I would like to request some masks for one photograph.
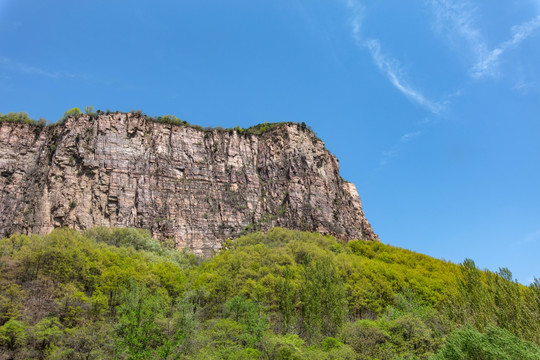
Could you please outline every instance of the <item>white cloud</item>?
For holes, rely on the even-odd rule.
[[[500,56],[509,48],[517,47],[521,42],[534,33],[534,32],[540,25],[540,15],[520,25],[512,26],[512,38],[499,44],[483,58],[474,65],[471,71],[471,76],[474,78],[479,78],[487,76],[496,76],[498,68]]]
[[[512,38],[499,44],[490,50],[484,37],[479,29],[474,26],[474,22],[476,15],[476,9],[471,3],[464,1],[442,0],[430,0],[429,2],[432,6],[435,18],[435,29],[441,33],[445,33],[451,42],[459,42],[460,39],[465,42],[471,54],[473,64],[469,72],[470,76],[475,79],[479,79],[485,77],[496,77],[499,73],[499,60],[502,54],[511,48],[516,47],[524,40],[532,34],[540,25],[540,15],[519,25],[513,26],[511,30],[512,34]]]
[[[534,243],[540,240],[540,229],[526,235],[522,241],[520,242],[523,243]]]
[[[346,0],[347,7],[352,11],[351,25],[351,29],[353,37],[359,47],[364,48],[368,50],[374,62],[381,72],[385,74],[392,85],[407,97],[435,114],[439,114],[443,108],[441,104],[432,101],[427,98],[418,90],[414,88],[405,80],[406,76],[404,75],[399,62],[381,51],[381,45],[378,39],[363,38],[361,35],[362,20],[364,15],[364,7],[358,1],[350,0]]]
[[[442,105],[431,101],[425,97],[422,93],[411,86],[404,80],[405,76],[403,74],[399,64],[396,60],[385,55],[381,51],[381,47],[379,41],[375,39],[368,39],[362,42],[362,45],[368,49],[371,55],[373,60],[379,69],[384,73],[385,73],[392,85],[400,91],[406,96],[412,100],[436,114],[439,114],[442,110]]]
[[[515,240],[514,242],[516,245],[529,246],[540,241],[540,228],[536,230],[531,232],[527,234],[526,234],[520,239]]]
[[[476,10],[469,2],[460,2],[449,0],[430,0],[435,17],[435,27],[438,33],[446,33],[451,42],[456,42],[458,38],[464,41],[472,52],[474,59],[479,59],[484,57],[488,50],[482,34],[480,30],[473,26]]]
[[[77,74],[73,74],[60,72],[51,72],[41,68],[37,67],[30,66],[26,64],[19,62],[14,61],[11,59],[6,57],[0,56],[0,66],[6,70],[13,71],[30,75],[36,75],[50,78],[54,79],[59,78],[83,78],[87,76]]]
[[[403,135],[400,139],[400,143],[404,143],[408,142],[413,139],[421,135],[422,135],[423,132],[421,131],[417,131],[413,132],[410,132]]]
[[[358,1],[351,0],[347,0],[346,3],[347,7],[351,10],[352,16],[351,22],[352,34],[356,41],[361,41],[360,31],[365,9]]]
[[[381,159],[379,163],[379,167],[386,165],[390,160],[398,155],[402,151],[405,144],[422,135],[424,133],[421,131],[413,131],[415,132],[410,132],[403,135],[400,139],[393,147],[386,151],[382,153]]]
[[[51,78],[55,78],[59,77],[59,73],[55,72],[49,72],[44,70],[40,68],[29,66],[25,64],[16,62],[8,58],[4,57],[0,57],[0,65],[8,70],[20,72],[27,74],[33,74],[47,77]]]
[[[523,79],[519,79],[512,88],[512,90],[517,91],[522,93],[526,93],[535,86],[535,83],[533,82],[529,82],[523,80]]]

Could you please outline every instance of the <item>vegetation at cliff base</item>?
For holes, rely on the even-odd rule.
[[[477,269],[473,261],[467,260],[458,265],[376,242],[352,241],[346,244],[318,234],[275,228],[266,233],[256,232],[228,242],[216,256],[205,260],[174,249],[171,244],[156,241],[145,230],[94,228],[84,232],[58,228],[46,236],[14,235],[0,241],[0,359],[399,359],[540,359],[540,280],[529,286],[518,285],[507,268],[494,273]]]

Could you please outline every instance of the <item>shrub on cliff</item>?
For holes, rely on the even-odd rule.
[[[77,116],[82,114],[82,113],[78,107],[74,107],[76,108],[72,108],[64,112],[64,114],[60,121],[65,121],[68,117],[73,116]]]
[[[165,115],[155,118],[149,118],[153,121],[163,123],[175,125],[189,125],[189,123],[185,121],[184,121],[177,117],[173,115]]]
[[[23,112],[18,112],[14,113],[10,113],[4,114],[2,115],[0,112],[0,122],[4,122],[23,123],[38,126],[45,126],[46,124],[46,120],[42,118],[38,120],[31,119],[28,114],[29,113]]]

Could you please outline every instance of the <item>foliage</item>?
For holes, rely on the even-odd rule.
[[[494,324],[526,340],[540,344],[540,323],[539,319],[540,309],[540,293],[537,280],[528,288],[523,286],[512,280],[512,273],[506,268],[500,269],[498,273],[494,273],[477,269],[474,262],[467,258],[460,267],[460,277],[458,277],[458,292],[449,298],[444,309],[449,318],[459,324],[470,324],[482,332],[489,325]]]
[[[47,121],[45,119],[41,118],[38,120],[31,119],[28,114],[29,113],[23,112],[18,112],[14,113],[10,113],[2,114],[0,112],[0,123],[3,122],[21,123],[28,124],[41,127],[45,126]]]
[[[94,107],[89,105],[85,107],[84,112],[86,114],[92,117],[96,115],[94,111]]]
[[[65,111],[63,116],[60,120],[61,122],[66,120],[69,117],[75,117],[81,115],[82,113],[78,107],[74,107],[76,108],[67,109],[69,110]]]
[[[0,241],[0,351],[5,358],[74,359],[366,359],[400,359],[523,358],[538,357],[540,300],[540,280],[527,287],[514,282],[507,268],[495,273],[479,270],[470,259],[458,265],[376,242],[352,241],[346,244],[324,235],[276,228],[265,233],[255,232],[229,242],[218,255],[204,260],[174,249],[170,242],[159,242],[146,230],[98,227],[81,232],[60,228],[44,236],[16,234]]]
[[[345,290],[341,279],[331,258],[327,257],[315,262],[306,257],[301,276],[301,285],[299,291],[301,327],[300,333],[309,340],[313,340],[323,336],[335,336],[345,319],[346,307]]]
[[[0,327],[0,347],[4,347],[10,350],[13,350],[19,347],[22,347],[26,342],[26,338],[25,325],[21,322],[14,319],[9,319],[5,324]]]
[[[131,113],[141,116],[150,121],[178,126],[185,126],[209,133],[214,131],[224,133],[226,132],[231,133],[235,132],[241,135],[260,135],[285,125],[292,125],[297,126],[300,130],[313,132],[312,128],[303,122],[299,123],[293,122],[279,122],[258,124],[245,129],[239,126],[233,128],[211,127],[204,128],[199,125],[192,124],[173,115],[165,115],[156,117],[144,115],[141,110],[132,110]],[[38,120],[31,119],[26,112],[18,112],[16,113],[9,113],[2,115],[0,112],[0,122],[24,123],[37,126],[46,126],[48,121],[42,118]],[[77,117],[83,114],[83,112],[77,107],[66,110],[57,123],[49,125],[54,126],[63,124],[68,117]],[[98,109],[96,112],[93,106],[88,105],[84,108],[84,114],[88,115],[91,120],[102,114],[109,114],[114,113],[110,110],[103,111]],[[115,113],[120,113],[117,110]]]
[[[454,331],[449,337],[446,343],[433,359],[436,360],[457,360],[476,359],[497,360],[502,359],[529,360],[540,359],[540,349],[531,343],[520,339],[506,330],[490,325],[487,328],[485,333],[481,333],[470,326],[465,327]]]
[[[180,119],[173,115],[166,115],[155,118],[149,118],[152,120],[156,122],[164,123],[174,125],[189,125],[189,123]]]

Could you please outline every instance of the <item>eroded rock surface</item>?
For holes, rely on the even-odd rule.
[[[283,124],[259,135],[223,130],[206,131],[190,127],[154,122],[137,113],[102,114],[94,118],[84,115],[68,118],[63,125],[44,127],[13,123],[0,123],[0,236],[4,237],[16,232],[44,234],[61,225],[83,230],[95,226],[148,228],[156,238],[174,238],[178,248],[188,248],[199,254],[210,255],[219,248],[224,240],[254,229],[267,229],[274,226],[331,234],[341,239],[378,239],[364,216],[359,196],[354,185],[341,179],[337,160],[311,131],[295,124]]]

